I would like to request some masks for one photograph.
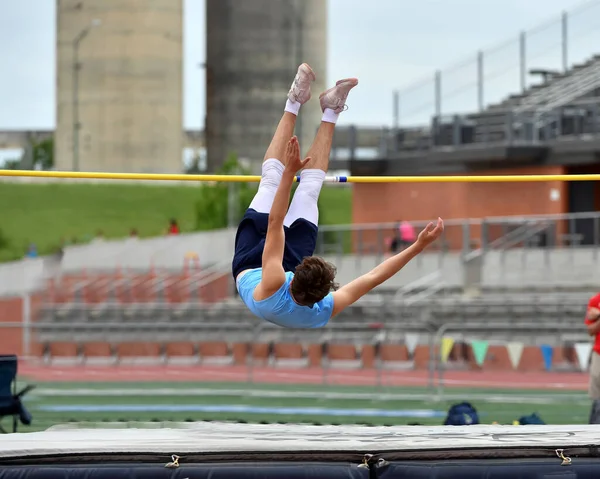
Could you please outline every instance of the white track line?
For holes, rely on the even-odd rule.
[[[226,389],[203,389],[199,388],[179,389],[160,388],[144,389],[135,388],[109,389],[80,388],[70,390],[46,388],[38,388],[29,397],[30,399],[45,397],[116,397],[127,396],[176,397],[212,397],[225,396],[245,398],[261,398],[340,400],[398,401],[436,401],[436,397],[429,393],[381,393],[374,391],[373,393],[289,391],[264,390]],[[467,395],[444,392],[442,400],[461,400],[467,396],[471,400],[492,403],[558,404],[573,404],[578,403],[587,404],[589,400],[585,394],[561,395],[533,395],[494,394],[472,393]]]

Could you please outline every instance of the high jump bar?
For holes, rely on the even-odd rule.
[[[568,175],[500,175],[478,176],[459,175],[449,176],[326,176],[325,183],[460,183],[537,182],[562,181],[566,182],[583,181],[600,181],[600,174],[590,174]],[[13,170],[0,170],[0,177],[22,177],[45,178],[72,179],[128,180],[155,181],[221,182],[252,183],[258,183],[261,177],[256,175],[214,175],[119,173],[81,172],[59,171]],[[299,182],[301,176],[297,176],[295,181]]]

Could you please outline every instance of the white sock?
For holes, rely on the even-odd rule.
[[[325,109],[323,114],[322,121],[322,122],[326,122],[336,124],[339,117],[339,114],[334,112],[334,110],[330,109]]]
[[[297,116],[299,112],[301,105],[301,103],[292,101],[288,98],[287,102],[286,103],[285,111],[293,114]]]

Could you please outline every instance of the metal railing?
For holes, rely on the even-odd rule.
[[[597,137],[600,133],[600,97],[591,97],[561,105],[530,109],[517,112],[511,108],[500,107],[480,113],[445,115],[432,117],[430,126],[426,129],[402,128],[393,131],[387,130],[382,133],[382,144],[379,154],[380,158],[393,158],[397,156],[401,158],[421,157],[425,151],[434,151],[445,152],[460,149],[491,147],[522,146],[537,146],[552,145],[559,140],[583,137]]]
[[[600,14],[600,1],[593,0],[519,35],[489,49],[479,51],[452,66],[436,71],[434,75],[422,79],[394,93],[394,130],[403,125],[428,125],[431,119],[449,113],[467,113],[485,110],[490,105],[513,106],[519,103],[527,93],[533,94],[537,90],[542,91],[538,78],[542,77],[541,84],[567,72],[597,54],[600,32],[596,20]]]
[[[478,219],[446,219],[444,236],[427,251],[436,253],[461,252],[465,254],[480,248],[485,251],[521,247],[525,244],[542,248],[569,247],[593,247],[600,246],[600,212],[584,212],[580,213],[487,217]],[[380,258],[391,253],[391,240],[397,236],[398,223],[367,223],[347,225],[324,225],[319,227],[316,253],[321,255],[340,256],[352,254],[361,255],[374,255]],[[417,231],[425,227],[428,221],[410,221]]]
[[[196,351],[188,356],[189,362],[216,374],[220,371],[234,382],[252,383],[280,377],[287,383],[291,373],[298,383],[349,385],[375,387],[380,389],[371,392],[374,398],[385,387],[406,386],[428,388],[431,399],[444,400],[445,378],[450,363],[441,361],[441,340],[448,335],[459,336],[468,342],[469,338],[485,338],[491,341],[499,337],[517,334],[524,345],[535,344],[540,335],[552,337],[555,346],[588,341],[586,332],[574,330],[573,325],[562,322],[524,322],[517,324],[498,321],[425,324],[419,329],[406,330],[399,324],[380,324],[375,327],[364,323],[332,323],[323,329],[313,330],[288,330],[263,322],[250,326],[236,322],[214,321],[195,325],[196,332],[187,336],[188,343],[222,343],[228,345],[229,351],[222,353],[222,357]],[[144,357],[144,364],[173,365],[167,345],[187,341],[171,337],[170,332],[176,330],[189,331],[189,324],[184,323],[147,320],[134,325],[121,322],[89,323],[74,322],[69,325],[54,323],[42,325],[46,332],[55,330],[54,339],[45,339],[40,325],[34,322],[29,324],[17,322],[0,323],[1,333],[23,338],[23,351],[17,351],[27,364],[34,366],[45,363],[53,364],[52,343],[76,345],[76,353],[70,357],[71,364],[85,365],[89,359],[86,355],[86,343],[105,343],[111,346],[111,356],[106,358],[106,364],[129,365],[142,358],[132,356],[124,350],[129,344],[161,344],[161,349]],[[384,352],[386,346],[407,345],[407,334],[419,334],[418,346],[428,346],[427,357],[418,359],[414,352],[392,358]],[[235,358],[231,348],[235,343],[243,348],[243,358]],[[303,353],[294,356],[289,354],[290,344]],[[581,372],[581,366],[574,362],[570,371]],[[60,363],[64,363],[69,355],[59,354]],[[45,348],[42,353],[34,354],[41,346]],[[308,354],[316,348],[317,354]],[[453,386],[460,385],[453,379]],[[235,364],[235,368],[225,369]]]
[[[230,276],[231,262],[219,262],[206,268],[188,274],[159,272],[133,274],[116,271],[112,273],[106,272],[98,274],[89,273],[88,276],[74,282],[66,278],[51,279],[45,292],[45,302],[51,304],[64,301],[76,303],[97,302],[117,303],[122,302],[129,303],[168,300],[170,296],[179,301],[188,300],[201,301],[201,290],[226,276]],[[145,293],[140,295],[140,290]]]
[[[490,217],[481,219],[447,220],[443,237],[406,266],[403,271],[382,286],[381,292],[401,291],[404,298],[412,294],[411,289],[421,281],[428,281],[436,275],[440,280],[435,287],[431,286],[430,295],[442,288],[472,287],[477,284],[495,286],[534,284],[547,285],[572,283],[586,288],[600,281],[600,270],[588,266],[597,263],[600,243],[600,212],[559,215],[541,215],[517,217]],[[122,298],[126,302],[135,302],[136,292],[149,293],[153,298],[141,297],[139,301],[159,300],[168,292],[181,299],[185,297],[194,300],[200,288],[228,273],[230,258],[190,274],[187,278],[179,271],[154,273],[142,272],[123,277],[105,272],[97,277],[83,278],[70,285],[72,296],[85,300],[86,291],[103,298]],[[316,253],[335,263],[338,269],[338,281],[344,284],[369,271],[392,253],[392,239],[397,238],[397,223],[322,226],[319,231]],[[412,222],[418,232],[427,222]]]
[[[460,336],[479,335],[484,334],[491,338],[498,333],[519,333],[525,335],[530,334],[539,327],[539,335],[553,335],[561,343],[567,342],[572,344],[577,341],[584,343],[589,343],[589,336],[586,331],[580,331],[574,330],[573,325],[563,322],[541,322],[513,324],[509,325],[496,322],[470,322],[461,324],[443,324],[438,327],[431,342],[435,345],[435,350],[431,355],[433,362],[430,371],[430,387],[436,389],[436,398],[439,402],[444,400],[444,389],[446,384],[444,378],[446,368],[441,357],[441,344],[444,336],[454,333]],[[580,370],[586,369],[586,365],[580,365]]]
[[[600,279],[595,273],[596,269],[586,266],[598,261],[600,241],[600,212],[553,215],[534,215],[518,217],[489,217],[477,219],[446,219],[444,236],[415,259],[387,285],[397,289],[436,271],[441,271],[445,281],[451,280],[453,287],[462,284],[462,270],[474,253],[482,258],[481,265],[484,269],[497,257],[509,258],[510,269],[516,273],[531,271],[531,266],[561,269],[570,261],[566,273],[579,273],[582,282],[597,283]],[[315,253],[335,263],[342,283],[368,271],[392,253],[392,240],[397,237],[398,225],[393,223],[320,226]],[[163,287],[167,277],[182,274],[182,256],[173,253],[173,267],[155,270],[155,279],[151,279],[152,267],[149,261],[142,267],[124,269],[111,265],[97,270],[91,265],[86,279],[85,263],[80,264],[83,269],[65,269],[56,263],[50,279],[58,282],[80,278],[70,287],[81,294],[87,288],[113,292],[118,288],[128,291],[133,287],[150,286],[155,283],[157,288]],[[44,276],[43,261],[25,262],[5,267],[0,276],[0,294],[13,290],[9,287],[20,277],[18,266],[26,270],[29,264],[34,268],[23,275],[31,284],[29,288],[19,284],[19,292],[38,290]],[[205,271],[227,269],[232,255],[232,248],[227,255],[215,255],[212,263],[205,263],[196,277],[201,280]],[[413,221],[413,226],[418,231],[426,225],[427,221]],[[179,239],[173,239],[175,249]],[[192,279],[187,285],[194,287]],[[189,244],[189,238],[181,241]]]
[[[438,270],[406,285],[399,289],[394,296],[394,300],[401,300],[404,305],[409,306],[416,304],[425,302],[429,298],[435,296],[439,298],[439,293],[444,290],[446,285],[444,281],[442,273]]]
[[[578,99],[579,97],[596,89],[600,84],[600,59],[594,58],[585,66],[565,73],[559,78],[553,78],[549,84],[526,96],[521,103],[516,106],[512,111],[516,115],[530,111],[536,111],[538,114],[548,112],[555,108],[563,106]]]

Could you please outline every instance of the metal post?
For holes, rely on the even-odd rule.
[[[398,133],[400,120],[400,95],[398,91],[394,91],[393,96],[393,121],[394,133],[395,137]]]
[[[363,230],[358,228],[357,233],[357,244],[356,253],[358,258],[362,257],[364,253],[363,248],[363,234],[362,236]]]
[[[31,351],[31,298],[29,294],[24,294],[22,298],[22,328],[23,326],[22,343],[23,353],[26,358],[29,358]]]
[[[350,126],[348,130],[349,148],[349,158],[350,162],[356,160],[357,154],[357,147],[358,143],[357,138],[357,128],[354,126]]]
[[[383,364],[383,360],[381,356],[381,345],[386,343],[387,337],[387,331],[384,329],[382,329],[383,334],[379,341],[375,342],[376,346],[379,346],[375,352],[374,363],[376,370],[376,386],[380,389],[380,393],[383,386],[382,373]]]
[[[461,130],[461,119],[459,115],[454,115],[453,120],[453,145],[459,145],[462,143]]]
[[[462,234],[462,253],[464,257],[471,252],[471,223],[467,220],[461,224]]]
[[[526,71],[527,67],[526,48],[526,33],[522,32],[520,35],[520,76],[521,90],[524,91],[526,90]]]
[[[442,85],[441,83],[442,79],[442,75],[440,69],[435,74],[435,117],[441,117],[442,107],[442,97],[441,99],[442,91]]]
[[[563,71],[567,73],[568,67],[568,14],[565,10],[562,15],[562,53]]]
[[[436,365],[436,350],[435,337],[434,333],[430,331],[428,336],[429,354],[429,358],[428,371],[429,369],[428,378],[428,386],[431,394],[433,395],[435,392],[435,378],[437,366]]]
[[[478,94],[478,107],[480,112],[484,110],[484,55],[482,51],[480,51],[477,56],[477,60]]]
[[[254,328],[251,339],[250,343],[248,347],[246,358],[247,376],[247,382],[252,385],[254,378],[254,346],[258,343],[263,331],[265,328],[265,323],[261,322]]]
[[[482,252],[486,252],[488,249],[489,238],[488,237],[488,225],[485,219],[484,218],[481,222],[480,229],[480,242],[481,240],[480,248]]]

